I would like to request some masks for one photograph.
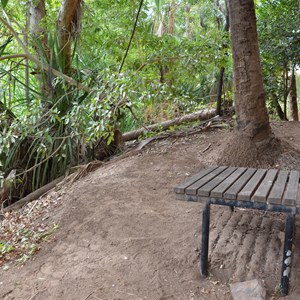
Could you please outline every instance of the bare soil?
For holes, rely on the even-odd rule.
[[[199,274],[199,247],[201,235],[201,204],[176,201],[173,189],[175,185],[205,166],[217,164],[225,154],[229,143],[234,143],[231,130],[222,129],[209,131],[186,137],[164,139],[148,145],[140,154],[108,163],[71,185],[67,185],[51,195],[60,197],[59,204],[40,217],[45,222],[56,223],[60,226],[51,236],[50,241],[41,243],[41,250],[22,266],[12,264],[8,270],[0,269],[0,298],[25,300],[68,299],[92,300],[143,299],[159,300],[184,299],[192,300],[201,299],[231,299],[230,283],[258,278],[265,281],[269,299],[278,298],[283,240],[284,236],[284,215],[237,209],[233,213],[225,207],[212,206],[210,237],[209,278],[202,278]],[[271,124],[276,136],[281,142],[281,150],[274,157],[272,166],[300,170],[300,123],[292,122],[279,122]],[[300,299],[300,222],[297,218],[294,245],[290,291],[287,299]],[[232,160],[240,166],[249,164],[249,157],[244,162],[238,148],[244,149],[242,144],[235,143],[236,153],[232,153],[233,158],[240,157],[238,161]],[[271,160],[267,160],[265,165],[269,166]],[[258,165],[264,166],[263,159]]]

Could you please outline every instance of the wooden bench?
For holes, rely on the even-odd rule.
[[[299,171],[282,171],[274,169],[267,170],[265,169],[243,168],[227,167],[223,166],[221,167],[208,167],[181,184],[177,185],[174,189],[177,199],[181,200],[201,202],[203,204],[202,213],[202,233],[200,263],[200,271],[203,276],[208,276],[208,251],[209,239],[210,205],[212,204],[223,205],[233,207],[248,208],[274,212],[281,212],[287,214],[285,228],[285,234],[280,288],[282,295],[287,295],[288,291],[289,281],[291,266],[292,244],[294,221],[294,216],[300,213],[300,202],[298,193],[299,181]]]

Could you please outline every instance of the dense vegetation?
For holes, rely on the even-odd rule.
[[[229,36],[228,14],[225,1],[212,0],[145,0],[93,1],[89,0],[49,1],[36,0],[28,1],[2,0],[0,48],[0,84],[1,88],[0,109],[0,175],[2,179],[12,170],[17,170],[18,198],[63,174],[72,166],[93,159],[95,146],[101,140],[109,144],[115,139],[116,127],[122,132],[207,107],[215,107],[220,113],[233,102],[232,64]],[[257,2],[258,30],[268,108],[273,118],[289,119],[288,96],[295,94],[295,85],[291,84],[299,63],[300,34],[299,23],[299,0],[262,0]],[[68,16],[70,4],[75,10]]]

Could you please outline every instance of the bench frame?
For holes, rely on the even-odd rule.
[[[190,179],[174,188],[177,200],[182,200],[196,202],[201,202],[203,206],[202,209],[202,234],[201,243],[200,266],[200,271],[203,276],[208,276],[208,265],[209,243],[210,210],[210,205],[219,205],[228,206],[232,208],[235,207],[260,210],[265,211],[286,213],[285,232],[282,263],[280,290],[282,295],[287,295],[289,287],[289,280],[291,268],[292,243],[294,228],[294,218],[296,214],[300,212],[299,206],[294,205],[289,206],[282,204],[271,204],[267,202],[259,202],[252,199],[248,201],[242,200],[243,201],[229,199],[225,199],[221,197],[202,196],[197,193],[203,193],[203,190],[195,193],[195,192],[188,189],[196,181],[192,178],[198,177],[195,175]],[[196,187],[200,190],[201,190],[201,187]],[[209,184],[210,180],[205,183]]]

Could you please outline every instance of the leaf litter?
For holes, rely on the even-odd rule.
[[[27,260],[31,258],[33,254],[40,250],[42,241],[48,241],[51,235],[58,227],[57,223],[47,221],[49,213],[57,206],[61,205],[61,199],[62,191],[52,191],[47,195],[24,206],[21,210],[2,213],[0,211],[0,268],[7,270],[11,265],[16,264],[23,265]]]

